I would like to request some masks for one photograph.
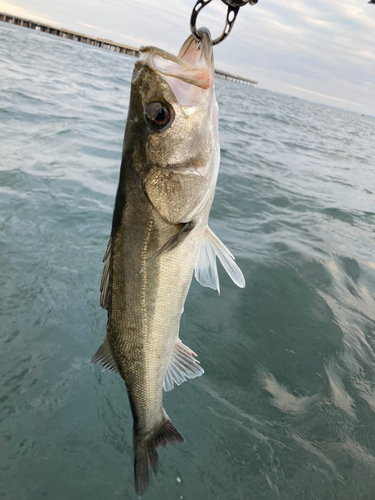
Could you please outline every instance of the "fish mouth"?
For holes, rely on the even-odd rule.
[[[195,66],[204,66],[208,69],[213,68],[213,48],[211,36],[209,30],[206,28],[201,28],[198,32],[201,40],[198,42],[192,33],[184,43],[179,51],[178,58]]]
[[[158,73],[169,82],[169,78],[176,78],[181,81],[191,85],[205,89],[212,87],[214,66],[213,59],[213,49],[211,36],[208,29],[203,28],[199,30],[201,40],[197,41],[194,35],[190,35],[183,44],[179,52],[178,56],[176,56],[156,47],[150,46],[140,48],[140,55],[139,59],[146,62],[154,71]]]

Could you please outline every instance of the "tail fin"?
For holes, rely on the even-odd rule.
[[[168,444],[184,443],[184,438],[173,425],[171,421],[167,420],[155,435],[145,442],[140,439],[137,435],[134,435],[134,467],[135,489],[138,496],[142,497],[149,485],[149,464],[156,475],[157,474],[158,466],[158,454],[156,450],[159,447],[164,447]]]

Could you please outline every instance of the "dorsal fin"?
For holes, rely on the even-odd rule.
[[[202,286],[209,287],[215,289],[220,293],[220,287],[217,269],[216,258],[217,256],[228,274],[235,284],[242,288],[245,288],[245,279],[240,269],[235,262],[235,258],[227,248],[212,231],[209,227],[207,227],[199,247],[195,269],[195,277]]]
[[[107,334],[102,344],[92,358],[91,363],[92,365],[96,364],[100,366],[103,371],[108,369],[111,372],[115,372],[119,373],[119,372],[108,341]]]
[[[195,358],[196,354],[178,339],[165,377],[163,386],[165,391],[169,391],[173,389],[175,383],[180,386],[186,379],[193,378],[200,376],[204,373],[203,369]]]

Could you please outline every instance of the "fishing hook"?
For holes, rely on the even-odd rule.
[[[220,43],[228,36],[232,29],[238,13],[240,8],[247,4],[254,5],[259,1],[257,0],[222,0],[228,7],[226,18],[226,22],[223,30],[220,36],[214,40],[211,44],[216,45]],[[197,0],[191,15],[190,27],[192,33],[195,37],[198,43],[202,40],[196,27],[196,23],[198,15],[202,9],[213,0]]]

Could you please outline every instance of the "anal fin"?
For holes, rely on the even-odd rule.
[[[195,269],[195,277],[199,283],[203,286],[215,289],[220,293],[220,287],[217,269],[216,258],[217,256],[228,274],[235,284],[241,288],[245,288],[245,279],[232,254],[227,248],[212,231],[208,226],[206,229],[198,251],[197,259]]]
[[[93,365],[99,365],[103,371],[108,369],[111,372],[115,372],[119,373],[118,369],[109,344],[107,336],[106,336],[102,344],[92,358],[91,363]]]
[[[181,385],[186,379],[193,378],[200,376],[204,373],[203,369],[195,358],[196,354],[179,340],[178,340],[175,347],[171,361],[164,379],[163,387],[165,391],[169,391],[173,389],[174,383],[177,385]]]

